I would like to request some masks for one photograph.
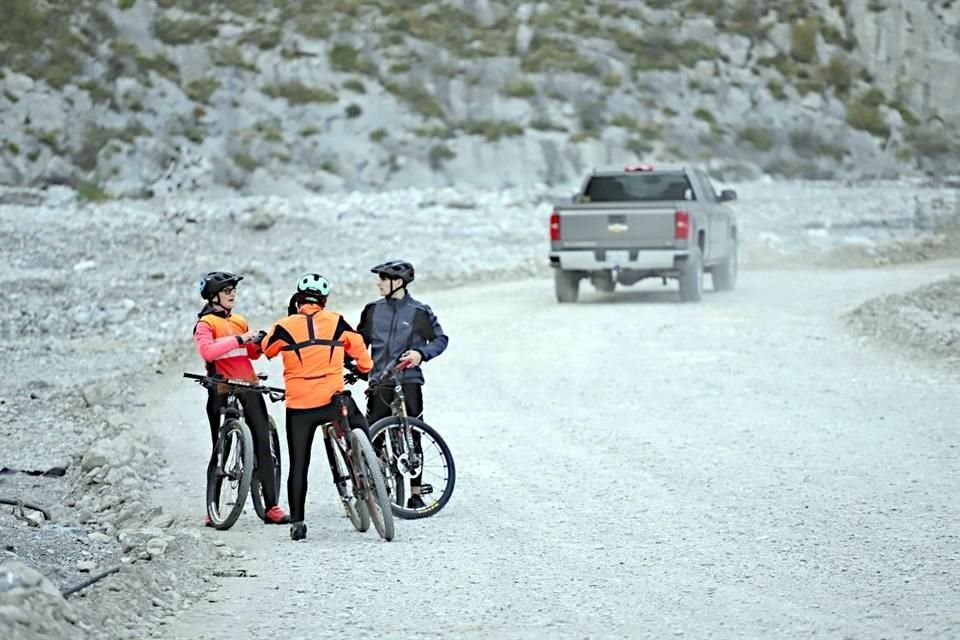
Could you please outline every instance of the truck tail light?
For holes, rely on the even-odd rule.
[[[690,219],[689,212],[685,210],[677,210],[675,213],[675,239],[688,239],[690,234]]]
[[[550,241],[560,241],[560,217],[558,211],[553,211],[550,217]]]

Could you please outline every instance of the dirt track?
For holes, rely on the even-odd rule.
[[[749,271],[734,294],[708,294],[701,305],[678,305],[674,287],[640,286],[604,298],[591,293],[577,306],[556,306],[547,280],[444,291],[426,297],[452,338],[447,354],[427,366],[427,419],[444,433],[456,456],[459,480],[451,505],[432,520],[400,522],[392,544],[353,530],[338,508],[318,448],[308,503],[309,540],[293,544],[285,527],[264,527],[249,511],[230,532],[202,531],[243,551],[243,556],[217,561],[218,569],[244,569],[256,577],[221,579],[212,595],[169,622],[163,638],[264,637],[279,631],[285,638],[365,636],[469,638],[700,637],[951,637],[960,629],[960,503],[955,496],[960,476],[955,420],[960,411],[957,373],[876,349],[850,333],[839,317],[879,293],[901,292],[958,271],[957,261],[861,271]],[[166,441],[169,471],[155,497],[168,513],[201,517],[207,437],[200,391],[172,375],[147,403],[146,422]]]

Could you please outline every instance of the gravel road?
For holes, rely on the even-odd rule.
[[[452,503],[433,519],[399,523],[395,542],[354,532],[335,502],[318,447],[307,510],[309,539],[291,543],[286,527],[264,527],[248,511],[228,533],[201,529],[206,441],[201,392],[177,377],[180,370],[198,370],[191,354],[150,392],[137,420],[161,442],[168,467],[152,497],[168,515],[195,520],[203,538],[237,550],[208,561],[207,569],[248,576],[215,578],[210,593],[166,622],[155,638],[220,638],[226,628],[239,637],[341,638],[348,634],[457,638],[744,637],[927,638],[955,636],[960,628],[960,505],[955,495],[960,478],[955,416],[960,412],[957,371],[886,350],[851,332],[842,317],[875,295],[900,293],[959,272],[960,260],[865,270],[747,270],[734,294],[708,294],[701,305],[677,305],[675,287],[642,286],[564,306],[553,303],[551,282],[542,278],[436,292],[427,297],[452,339],[447,354],[427,365],[427,419],[444,433],[456,457],[459,479]]]
[[[0,397],[0,497],[19,497],[50,508],[52,522],[27,522],[4,504],[0,515],[0,638],[109,640],[212,635],[232,606],[252,632],[272,630],[277,619],[302,635],[342,635],[359,615],[370,629],[445,636],[518,636],[505,630],[527,625],[531,636],[763,634],[778,622],[793,633],[837,627],[854,635],[953,635],[946,577],[929,576],[952,567],[951,512],[936,485],[956,479],[948,423],[955,394],[959,281],[956,262],[856,270],[960,256],[960,201],[955,183],[775,183],[762,180],[737,187],[744,288],[690,307],[676,304],[675,288],[632,290],[572,307],[556,307],[544,259],[544,227],[552,196],[542,187],[504,191],[451,189],[339,194],[304,199],[176,197],[84,205],[68,188],[0,190],[0,355],[10,375]],[[246,275],[241,311],[260,327],[286,306],[290,282],[306,270],[320,269],[335,282],[335,299],[355,306],[372,294],[368,267],[399,252],[417,264],[418,284],[455,338],[448,354],[429,367],[428,416],[451,441],[461,474],[453,504],[427,522],[399,523],[399,538],[388,545],[352,532],[338,513],[321,467],[312,493],[309,543],[292,546],[284,528],[257,528],[250,517],[223,535],[201,528],[204,434],[201,391],[178,378],[181,370],[198,370],[188,339],[198,305],[196,277],[210,268],[232,268]],[[123,570],[66,600],[55,593],[116,564]],[[812,504],[818,517],[803,513],[817,535],[806,534],[796,513]],[[824,508],[836,510],[843,525],[819,526]],[[28,475],[55,467],[67,467],[63,478]],[[763,603],[770,597],[793,603],[789,613]],[[258,578],[219,578],[241,568]],[[607,499],[612,479],[631,479]],[[797,582],[800,567],[814,577]],[[410,609],[410,621],[392,619]]]

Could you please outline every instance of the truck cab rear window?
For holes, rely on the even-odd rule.
[[[648,173],[644,174],[595,176],[588,181],[584,194],[588,202],[635,202],[677,200],[694,199],[693,191],[687,178],[683,173]]]

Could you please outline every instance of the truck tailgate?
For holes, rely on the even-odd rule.
[[[560,218],[560,248],[590,247],[629,248],[637,249],[673,247],[675,243],[675,213],[678,208],[683,208],[680,203],[657,202],[648,204],[627,202],[622,205],[602,204],[593,205],[583,204],[569,208],[557,207]]]

